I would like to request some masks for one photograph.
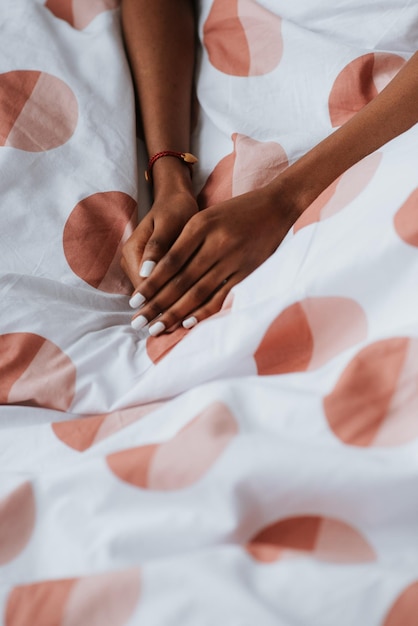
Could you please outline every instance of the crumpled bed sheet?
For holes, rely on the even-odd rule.
[[[147,340],[130,327],[129,286],[119,267],[121,248],[148,202],[140,168],[138,177],[133,90],[120,32],[120,18],[117,0],[3,0],[0,9],[0,291],[0,623],[6,626],[335,626],[414,626],[418,618],[418,293],[418,127],[413,128],[344,173],[301,217],[274,255],[230,293],[221,312],[190,330]],[[362,3],[358,0],[284,2],[280,0],[203,0],[199,3],[198,122],[193,145],[201,160],[194,181],[203,207],[261,185],[348,119],[383,88],[418,47],[418,4],[405,0]]]

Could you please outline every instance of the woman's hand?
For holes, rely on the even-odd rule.
[[[198,209],[196,201],[191,192],[184,190],[171,193],[167,196],[163,195],[157,198],[148,214],[143,219],[123,247],[121,264],[122,268],[129,278],[136,289],[142,281],[141,277],[147,277],[155,266],[168,251],[177,239],[186,224],[193,215],[197,213]]]
[[[138,330],[150,323],[149,334],[154,335],[173,330],[183,323],[184,327],[189,328],[218,311],[231,288],[247,276],[274,252],[300,214],[288,204],[279,205],[276,197],[265,187],[211,207],[191,217],[177,239],[155,267],[149,278],[139,280],[134,302],[142,307],[131,323]]]

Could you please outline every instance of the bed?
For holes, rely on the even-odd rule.
[[[418,150],[416,126],[348,170],[309,207],[273,256],[230,293],[220,312],[192,329],[146,339],[131,328],[130,285],[119,267],[121,248],[150,202],[143,177],[144,145],[135,135],[135,100],[121,34],[118,0],[2,0],[0,53],[0,623],[5,626],[354,626],[416,626],[418,610]],[[198,121],[192,145],[200,160],[194,181],[202,207],[262,185],[356,113],[385,86],[418,47],[418,4],[409,0],[338,0],[285,2],[281,0],[203,0],[199,1]]]

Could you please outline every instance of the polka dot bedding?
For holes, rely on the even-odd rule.
[[[119,267],[121,249],[148,201],[138,181],[133,90],[122,41],[118,0],[2,0],[0,11],[0,247],[0,625],[5,626],[354,626],[416,626],[418,610],[418,298],[418,127],[414,127],[344,173],[303,214],[274,255],[229,294],[220,312],[192,329],[145,339],[130,328],[129,283]],[[201,159],[194,180],[200,204],[205,206],[261,186],[347,120],[380,92],[418,47],[418,4],[411,1],[309,0],[199,0],[198,98],[200,111],[192,147]]]

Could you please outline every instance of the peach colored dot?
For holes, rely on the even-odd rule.
[[[180,327],[173,332],[154,337],[150,336],[147,340],[146,345],[147,354],[153,363],[156,364],[163,358],[168,355],[175,346],[190,332],[182,327]]]
[[[75,95],[67,84],[57,77],[43,72],[28,70],[17,70],[0,74],[0,146],[11,147],[30,152],[37,152],[49,150],[59,147],[69,140],[75,131],[78,120],[78,105]]]
[[[295,223],[293,230],[295,232],[310,224],[327,219],[342,210],[358,196],[368,185],[373,178],[377,170],[382,159],[382,153],[375,152],[350,169],[338,178],[326,189],[317,198],[308,208]]]
[[[65,411],[71,406],[75,392],[76,370],[72,362],[66,354],[52,342],[38,335],[31,333],[11,333],[0,336],[0,403],[7,404],[26,404]]]
[[[101,415],[85,417],[61,422],[52,423],[52,429],[57,438],[74,450],[81,452],[86,450],[90,447],[161,407],[165,403],[152,403],[148,404],[121,410],[113,413]]]
[[[259,375],[274,375],[292,372],[299,372],[320,367],[336,355],[365,338],[367,334],[367,320],[363,310],[357,302],[348,298],[334,297],[310,298],[294,303],[281,312],[270,325],[262,339],[254,355]]]
[[[396,232],[403,241],[411,246],[418,247],[418,187],[410,195],[397,212],[394,218],[394,224]]]
[[[140,578],[138,569],[131,569],[107,574],[103,574],[80,579],[72,587],[67,601],[60,626],[79,626],[83,625],[94,626],[124,626],[131,618],[138,604],[140,595]]]
[[[418,397],[416,391],[418,376],[418,340],[401,337],[382,340],[371,344],[359,352],[345,368],[331,393],[324,398],[325,415],[334,434],[345,444],[359,446],[387,446],[400,445],[418,437],[418,424],[415,416],[418,410]]]
[[[301,304],[295,303],[286,308],[272,323],[267,330],[254,355],[259,375],[268,375],[307,370],[313,353],[313,337]]]
[[[4,565],[17,557],[24,549],[28,543],[32,535],[35,526],[36,510],[34,493],[31,483],[25,482],[5,498],[0,501],[0,566]]]
[[[75,579],[69,579],[67,580],[51,581],[16,587],[12,590],[7,599],[5,618],[5,626],[51,626],[61,626],[61,622],[65,605],[70,593],[71,589],[75,583]]]
[[[239,431],[235,418],[228,408],[223,403],[213,403],[169,441],[159,445],[151,445],[134,448],[112,454],[107,457],[107,462],[112,472],[122,480],[136,487],[161,491],[182,489],[195,483],[210,469]]]
[[[270,563],[296,552],[309,555],[319,560],[329,562],[352,563],[366,562],[375,560],[376,555],[373,549],[358,531],[349,525],[339,520],[317,516],[299,516],[275,522],[256,534],[246,546],[247,551],[257,560],[264,563]]]
[[[66,21],[75,28],[81,30],[87,27],[96,16],[103,12],[117,8],[120,4],[120,0],[47,0],[45,6],[57,17]]]
[[[96,435],[105,419],[105,415],[100,415],[96,416],[92,416],[61,422],[52,423],[52,429],[57,438],[71,448],[80,452],[85,451],[93,445]]]
[[[417,622],[418,608],[418,581],[415,581],[406,588],[397,599],[391,608],[382,626],[416,626]]]
[[[85,626],[124,626],[132,615],[139,601],[140,587],[140,577],[137,568],[108,574],[103,574],[77,579],[68,579],[48,581],[17,587],[12,590],[7,599],[5,618],[5,626]]]
[[[253,0],[214,0],[212,7],[204,26],[204,42],[211,64],[221,72],[235,76],[256,76],[265,74],[275,69],[280,62],[282,56],[283,46],[280,17],[262,7]]]
[[[341,126],[374,98],[391,80],[406,62],[403,58],[394,54],[380,53],[369,53],[353,60],[338,75],[331,90],[329,98],[329,111],[332,127]]]
[[[113,474],[123,481],[134,486],[144,489],[148,489],[148,477],[149,469],[158,446],[157,444],[148,445],[132,448],[114,453],[107,457],[107,463]]]
[[[63,236],[63,248],[68,263],[74,273],[90,285],[105,292],[113,293],[130,294],[133,288],[129,280],[120,267],[123,245],[132,233],[137,222],[137,205],[135,200],[127,194],[119,191],[109,191],[94,194],[80,201],[72,211],[65,225]]]
[[[244,135],[233,133],[232,140],[234,145],[233,152],[222,159],[216,166],[208,178],[198,197],[199,207],[204,208],[260,187],[266,185],[288,166],[287,156],[280,144],[273,142],[261,142]]]

